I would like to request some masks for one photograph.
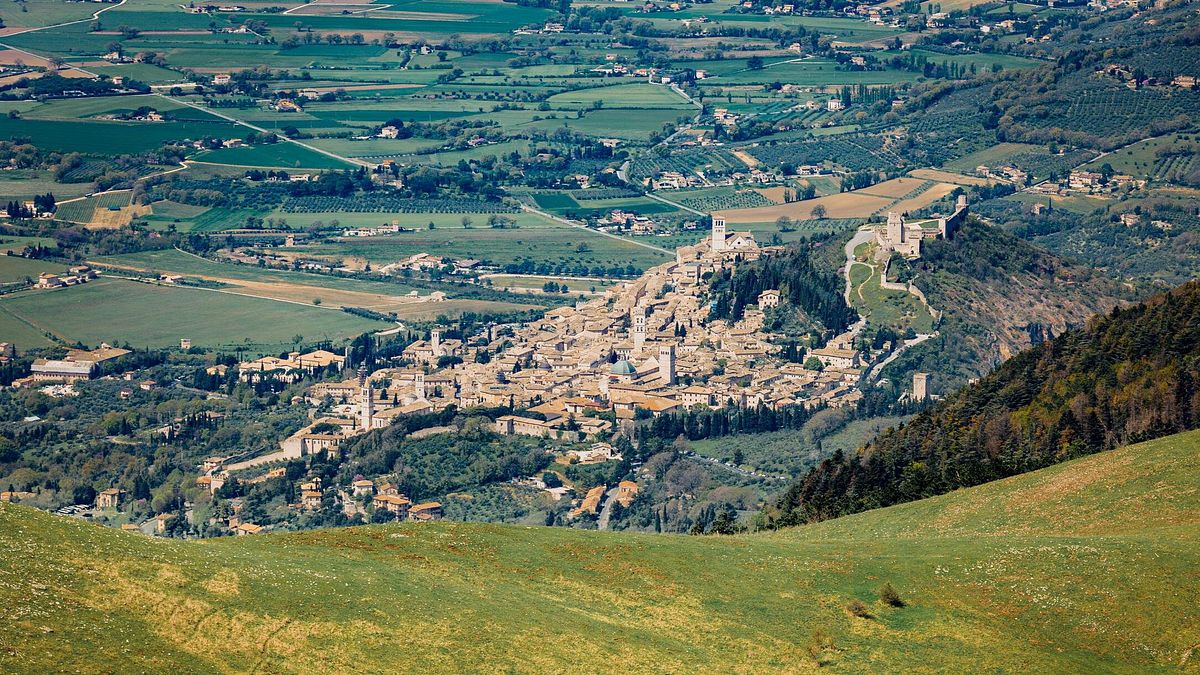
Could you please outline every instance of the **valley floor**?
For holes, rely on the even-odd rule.
[[[196,542],[150,539],[10,505],[0,505],[0,598],[7,615],[0,627],[0,667],[7,671],[366,671],[604,671],[745,672],[814,670],[823,665],[839,671],[1139,672],[1198,668],[1200,645],[1200,431],[1075,460],[1056,467],[935,498],[786,531],[730,537],[639,535],[465,524],[390,525]],[[885,583],[893,584],[906,606],[886,605],[877,591]]]

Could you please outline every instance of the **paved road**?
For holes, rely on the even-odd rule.
[[[872,367],[863,377],[863,382],[868,382],[877,378],[885,367],[903,354],[906,350],[938,335],[939,333],[935,332],[930,334],[921,334],[910,340],[904,341],[885,359]]]
[[[605,493],[605,501],[601,509],[597,522],[599,530],[605,530],[609,529],[609,524],[611,517],[613,507],[616,502],[615,498],[618,492],[618,487],[614,487]]]

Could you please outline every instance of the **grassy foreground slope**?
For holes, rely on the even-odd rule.
[[[1098,672],[1197,669],[1200,646],[1200,431],[1086,457],[1037,472],[905,505],[784,531],[724,538],[602,533],[557,529],[465,524],[391,525],[193,543],[150,539],[10,505],[0,505],[0,567],[0,669],[7,671],[366,671],[717,671],[810,670],[822,665],[840,671]],[[908,605],[898,609],[879,602],[876,588],[891,581]],[[870,618],[858,617],[845,608],[855,598],[865,601]]]

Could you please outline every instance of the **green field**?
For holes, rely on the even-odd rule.
[[[1105,164],[1110,165],[1116,173],[1130,175],[1136,178],[1156,179],[1168,182],[1190,176],[1199,165],[1195,152],[1197,136],[1186,134],[1170,134],[1163,136],[1150,138],[1114,152],[1092,161],[1085,169],[1096,172]]]
[[[950,170],[971,173],[979,166],[997,167],[1002,165],[1015,155],[1025,152],[1035,152],[1043,150],[1040,146],[1021,143],[1015,143],[1005,142],[970,154],[947,163],[944,168]]]
[[[3,311],[71,342],[79,341],[93,345],[102,342],[130,344],[136,347],[162,347],[178,345],[180,338],[191,338],[194,344],[205,346],[230,346],[240,343],[259,346],[292,344],[292,336],[299,334],[310,340],[339,339],[387,326],[335,310],[204,290],[159,286],[114,279],[101,279],[82,286],[48,291],[31,291],[0,297],[0,307]]]
[[[317,169],[334,169],[349,168],[353,165],[293,143],[278,142],[272,144],[237,147],[202,152],[195,157],[197,161],[238,166]]]
[[[157,540],[0,503],[0,598],[10,610],[0,629],[0,663],[15,670],[242,670],[251,664],[264,671],[614,671],[732,672],[815,671],[821,666],[852,672],[1142,672],[1174,669],[1188,662],[1200,636],[1195,570],[1200,566],[1200,433],[1194,432],[1076,460],[1056,467],[931,499],[778,533],[723,537],[613,534],[560,529],[465,524],[395,525],[194,542]],[[898,591],[903,607],[882,603],[877,590],[887,582]],[[866,605],[855,614],[846,609],[856,599]]]
[[[169,122],[132,122],[79,120],[15,119],[0,116],[0,138],[26,138],[44,150],[112,155],[140,153],[156,149],[165,141],[195,140],[207,137],[236,138],[245,135],[246,129],[224,122],[189,121]]]
[[[420,252],[455,258],[474,258],[502,265],[527,259],[554,264],[621,266],[631,264],[644,269],[671,259],[669,254],[643,247],[633,242],[602,236],[594,232],[566,226],[510,229],[493,229],[481,224],[485,218],[476,217],[477,225],[472,229],[446,229],[424,230],[395,236],[364,239],[346,239],[331,243],[299,247],[303,251],[319,256],[361,257],[374,263],[387,264]],[[578,250],[582,244],[587,250]]]
[[[54,194],[59,201],[66,199],[84,195],[91,190],[92,186],[91,182],[65,184],[54,181],[48,172],[18,171],[5,172],[16,176],[0,175],[0,197],[7,199],[31,199],[34,195],[44,194],[48,192]]]
[[[43,332],[28,322],[8,312],[2,303],[0,303],[0,342],[9,342],[15,345],[18,350],[22,351],[32,348],[44,347],[52,344],[51,340],[45,336]]]
[[[27,278],[36,279],[40,273],[49,272],[60,273],[65,271],[65,265],[47,261],[30,259],[14,256],[0,255],[0,285],[20,282]]]

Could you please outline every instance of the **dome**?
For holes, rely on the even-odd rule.
[[[636,370],[632,363],[627,360],[621,360],[611,366],[611,373],[615,375],[632,375],[636,374]]]

